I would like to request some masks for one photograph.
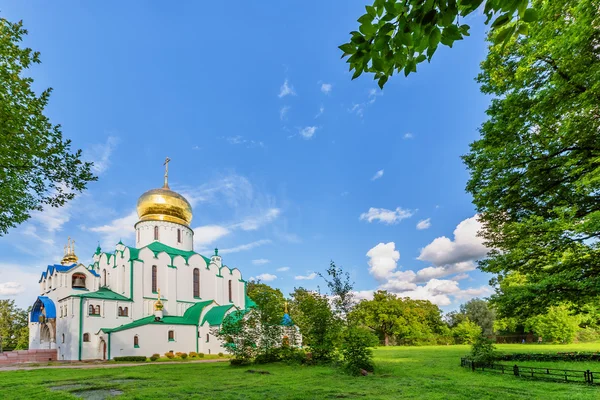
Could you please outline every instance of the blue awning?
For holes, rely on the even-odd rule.
[[[45,314],[46,318],[56,318],[56,308],[54,302],[50,298],[43,296],[39,296],[35,302],[31,311],[31,317],[30,322],[38,322],[41,315],[43,315],[42,311],[45,309]]]

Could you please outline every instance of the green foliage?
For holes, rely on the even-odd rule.
[[[150,357],[149,358],[150,360],[154,362],[155,361],[159,359],[160,357],[160,355],[155,353],[156,354],[154,354]]]
[[[339,343],[342,324],[341,320],[337,318],[330,305],[328,298],[318,293],[312,292],[302,288],[296,288],[291,295],[292,300],[290,304],[290,316],[299,328],[302,334],[304,344],[309,347],[312,357],[315,362],[327,362],[335,360],[337,357],[336,349]]]
[[[14,300],[0,300],[0,337],[2,337],[2,346],[4,351],[28,349],[29,341],[28,312],[17,307]]]
[[[197,356],[199,358],[204,358],[205,356],[205,354],[203,353],[198,353]],[[219,353],[220,357],[221,357],[224,355],[221,353]]]
[[[452,331],[453,336],[455,337],[456,343],[461,344],[473,344],[480,337],[482,332],[480,326],[466,318],[466,319],[453,328]]]
[[[442,321],[440,309],[429,301],[423,300],[414,300],[407,298],[399,298],[394,294],[383,291],[376,291],[372,300],[363,300],[358,304],[350,315],[350,319],[370,328],[382,339],[385,345],[389,345],[391,337],[394,336],[405,344],[417,344],[421,342],[435,342],[436,336],[448,334],[447,326]]]
[[[187,353],[183,353],[179,355],[180,358],[184,360],[188,358],[188,354]]]
[[[354,375],[359,375],[362,369],[370,372],[374,371],[373,354],[370,348],[378,345],[378,338],[369,329],[362,327],[357,327],[351,326],[344,331],[342,338],[341,352],[343,357],[344,365],[345,369],[350,373]]]
[[[576,341],[579,342],[595,342],[600,340],[600,330],[594,328],[588,327],[584,328],[581,328],[577,331],[576,336]]]
[[[224,357],[224,354],[221,352],[219,352],[218,355],[218,357]]]
[[[319,274],[325,281],[331,293],[335,310],[342,319],[346,318],[349,314],[354,304],[354,299],[353,284],[350,279],[350,276],[348,272],[344,272],[342,268],[335,265],[334,261],[330,261],[330,266],[327,270],[327,275],[329,278],[320,273]]]
[[[46,89],[38,97],[32,88],[33,79],[23,75],[33,64],[40,64],[40,54],[29,48],[19,47],[27,32],[23,27],[22,22],[12,23],[0,17],[0,205],[0,236],[6,234],[9,229],[29,219],[32,211],[41,211],[46,207],[60,207],[86,188],[87,183],[97,179],[91,172],[92,163],[83,162],[81,150],[71,154],[70,140],[64,140],[59,125],[52,125],[49,120],[43,113],[49,99],[51,89]]]
[[[494,324],[496,316],[495,311],[491,308],[486,300],[475,298],[465,303],[460,305],[460,311],[454,311],[447,314],[446,318],[450,327],[453,328],[468,318],[468,319],[481,327],[483,335],[492,335],[494,332]]]
[[[430,60],[440,44],[451,47],[455,41],[460,40],[469,35],[470,26],[461,22],[461,17],[465,17],[478,9],[480,5],[485,4],[483,10],[487,17],[486,24],[492,21],[491,28],[495,35],[496,42],[506,44],[513,36],[527,32],[528,24],[537,21],[537,11],[527,8],[530,0],[459,0],[439,1],[429,0],[425,1],[405,0],[401,1],[375,0],[373,4],[366,6],[366,13],[357,19],[360,25],[358,30],[350,32],[351,38],[349,42],[339,46],[343,53],[342,57],[349,57],[347,61],[350,66],[350,71],[354,70],[353,80],[365,72],[373,73],[381,89],[393,74],[403,72],[407,76],[412,72],[416,72],[418,64],[426,60]]]
[[[172,352],[167,352],[166,354],[165,352],[165,357],[170,358],[168,359],[173,359],[175,356],[176,355]]]
[[[571,315],[567,306],[563,305],[559,306],[554,306],[550,307],[547,313],[530,318],[526,322],[526,329],[535,333],[543,337],[544,341],[564,343],[572,343],[578,331],[579,317]]]
[[[574,351],[570,352],[544,353],[513,353],[505,354],[497,353],[494,360],[501,361],[544,361],[553,362],[562,361],[566,362],[579,361],[600,361],[600,353],[596,352],[581,352]]]
[[[504,49],[492,45],[478,78],[483,93],[495,97],[487,111],[489,118],[481,127],[481,139],[474,142],[464,160],[471,174],[466,190],[472,195],[484,228],[481,233],[492,250],[488,258],[479,263],[482,270],[495,274],[496,293],[491,300],[501,316],[526,318],[545,312],[547,307],[569,301],[576,305],[588,304],[600,295],[600,211],[598,199],[600,188],[600,83],[599,30],[600,11],[597,0],[537,0],[532,3],[543,22],[530,24],[528,36],[511,40]],[[498,33],[492,33],[488,39],[493,42]]]
[[[126,362],[124,361],[133,362],[145,362],[147,358],[144,356],[123,356],[119,357],[113,357],[113,360],[119,362]]]
[[[486,338],[480,335],[476,339],[473,343],[471,349],[471,357],[473,361],[486,363],[494,361],[498,355],[494,344],[492,340]]]

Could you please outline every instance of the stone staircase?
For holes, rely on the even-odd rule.
[[[7,352],[0,353],[0,367],[8,365],[29,362],[40,362],[57,361],[57,349],[50,350],[46,349],[47,350],[18,350]]]

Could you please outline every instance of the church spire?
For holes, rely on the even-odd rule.
[[[166,157],[165,161],[163,165],[165,166],[164,184],[163,188],[169,189],[168,182],[168,163],[171,161],[169,157]]]
[[[75,263],[79,260],[75,253],[74,249],[75,241],[68,237],[68,241],[67,245],[64,246],[64,254],[62,259],[61,262],[62,265],[70,265]]]

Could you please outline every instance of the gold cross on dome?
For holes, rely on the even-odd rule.
[[[168,183],[168,163],[172,160],[168,157],[167,156],[163,165],[165,166],[164,185],[165,188],[169,188]]]

